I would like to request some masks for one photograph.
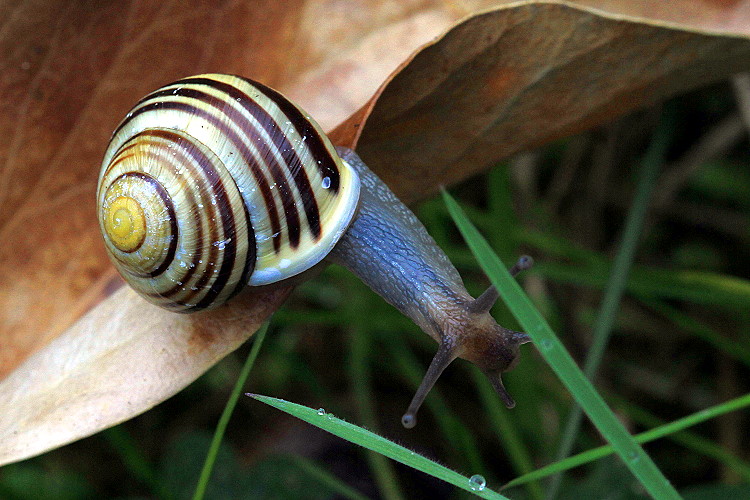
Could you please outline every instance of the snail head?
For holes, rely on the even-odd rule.
[[[481,295],[464,305],[461,312],[450,314],[442,324],[438,349],[419,387],[402,419],[402,423],[407,429],[416,426],[416,415],[425,398],[441,374],[453,360],[459,357],[472,362],[487,376],[493,387],[507,408],[513,408],[516,404],[503,385],[501,374],[513,368],[519,360],[519,346],[532,340],[527,334],[507,329],[497,324],[489,312],[499,296],[496,287],[492,286]],[[513,276],[533,265],[533,259],[524,255],[509,271]]]

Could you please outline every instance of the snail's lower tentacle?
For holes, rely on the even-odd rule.
[[[507,408],[510,409],[514,408],[516,404],[514,400],[510,395],[503,384],[500,372],[492,372],[484,371],[485,374],[492,385],[495,391],[499,396]]]

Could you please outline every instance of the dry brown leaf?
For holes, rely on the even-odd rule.
[[[267,316],[275,310],[292,289],[284,288],[258,295],[242,294],[227,307],[194,316],[170,313],[145,302],[128,287],[123,287],[46,347],[34,354],[2,381],[3,408],[0,418],[0,465],[38,454],[66,442],[91,434],[93,430],[108,427],[149,409],[182,389],[219,360],[247,340]]]
[[[435,1],[367,1],[343,3],[335,0],[276,2],[268,0],[251,2],[211,1],[184,3],[176,0],[156,3],[139,1],[89,4],[57,0],[43,3],[26,1],[0,8],[5,23],[0,38],[4,69],[0,85],[0,213],[0,233],[4,243],[0,250],[0,378],[6,376],[34,352],[53,358],[68,356],[65,346],[81,344],[80,335],[97,330],[113,333],[123,326],[100,313],[111,308],[114,297],[66,332],[67,327],[121,284],[104,254],[94,212],[94,192],[98,166],[110,134],[129,107],[144,94],[165,83],[195,73],[213,71],[242,74],[265,82],[291,95],[324,123],[336,124],[362,105],[392,70],[413,50],[433,37],[466,12]],[[89,418],[96,399],[80,399],[75,385],[60,385],[65,389],[54,395],[68,413],[66,424],[55,426],[55,435],[18,433],[13,420],[5,420],[0,434],[16,436],[16,440],[0,440],[14,461],[22,448],[30,454],[87,435],[121,420],[123,408],[109,406],[94,419]],[[31,370],[51,385],[72,378],[98,394],[96,373],[104,369],[116,372],[127,351],[116,357],[103,350],[88,353],[87,363],[63,365],[80,373],[53,371],[60,367],[24,365],[0,384],[3,401],[13,400],[13,414],[31,433],[39,405],[48,400],[47,385],[26,391],[23,402],[17,399],[18,379]],[[185,363],[160,386],[149,386],[127,410],[131,416],[148,408],[157,399],[162,400],[207,369],[207,363]],[[139,300],[127,307],[133,329],[122,332],[127,338],[139,338],[160,323],[167,327],[175,320],[153,313],[152,323],[136,321],[142,314],[151,318],[151,307]],[[266,317],[249,310],[242,332],[248,336]],[[213,346],[225,354],[236,348],[235,336]],[[265,298],[276,303],[263,309],[266,315],[279,306],[284,296],[274,292]],[[181,326],[204,321],[182,318]],[[102,366],[93,370],[98,352]],[[327,102],[333,92],[335,107]],[[26,442],[34,434],[38,442]],[[137,360],[137,350],[129,351]]]
[[[528,3],[477,15],[454,27],[440,41],[425,47],[409,61],[367,105],[334,132],[334,136],[357,149],[359,155],[405,200],[412,201],[482,170],[508,155],[601,124],[625,113],[746,69],[750,63],[750,43],[746,37],[717,36],[619,18],[604,17],[598,11],[557,3]]]
[[[469,18],[410,59],[370,103],[364,101],[406,53],[482,2],[466,2],[461,10],[431,2],[393,2],[366,3],[300,2],[293,6],[277,2],[197,4],[187,13],[179,2],[115,4],[94,8],[55,2],[44,20],[36,7],[21,3],[0,43],[12,54],[12,47],[39,47],[36,60],[31,51],[17,56],[16,67],[0,85],[11,122],[1,121],[10,139],[0,145],[4,165],[0,209],[7,215],[0,230],[6,243],[0,254],[0,339],[0,375],[38,349],[43,348],[0,383],[0,394],[12,410],[0,419],[0,462],[16,460],[92,433],[141,412],[179,390],[240,343],[282,302],[287,290],[260,295],[207,315],[177,316],[157,310],[123,289],[58,337],[59,332],[112,287],[113,280],[99,243],[92,204],[96,166],[110,130],[134,100],[166,81],[203,70],[241,73],[281,88],[329,126],[363,106],[336,134],[343,142],[359,142],[358,152],[407,200],[415,200],[443,184],[462,179],[508,154],[606,121],[624,112],[725,76],[748,65],[750,43],[746,39],[709,35],[602,16],[592,11],[559,4],[518,4]],[[205,353],[194,350],[195,331],[214,332]],[[143,356],[150,356],[148,371],[135,381],[130,366]],[[164,355],[148,354],[158,344]],[[195,26],[202,26],[201,38],[194,37]]]
[[[447,27],[451,18],[432,2],[371,2],[301,1],[293,2],[192,2],[189,10],[180,2],[114,2],[91,5],[74,2],[22,2],[2,18],[8,20],[0,36],[0,54],[6,54],[0,88],[0,231],[4,243],[0,250],[0,377],[4,376],[27,356],[50,341],[103,297],[114,276],[101,244],[94,211],[94,189],[99,166],[109,135],[130,106],[146,93],[170,81],[195,73],[215,71],[247,75],[287,92],[326,123],[337,124],[364,103],[388,74],[414,49]],[[335,88],[336,106],[323,107]],[[195,37],[195,26],[201,26],[201,37]],[[358,85],[350,84],[346,78],[359,80]]]
[[[609,13],[643,19],[651,22],[660,21],[681,25],[687,28],[711,32],[720,32],[730,34],[750,34],[750,1],[746,0],[671,0],[667,1],[659,0],[574,0],[574,4],[600,9]]]

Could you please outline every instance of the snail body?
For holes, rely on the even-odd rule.
[[[476,300],[466,291],[459,274],[414,215],[351,149],[335,148],[314,120],[279,93],[259,83],[231,75],[209,74],[183,79],[150,93],[137,104],[115,130],[103,161],[97,194],[99,222],[109,256],[126,281],[148,301],[176,312],[192,312],[219,306],[246,287],[285,283],[326,259],[347,267],[438,342],[440,347],[402,422],[408,427],[414,426],[416,411],[443,369],[458,356],[479,365],[509,408],[515,404],[501,384],[500,374],[517,363],[519,345],[530,340],[525,334],[501,328],[488,313],[498,294],[492,288]],[[515,271],[529,266],[531,260],[521,260]]]

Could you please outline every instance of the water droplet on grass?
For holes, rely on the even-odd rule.
[[[476,474],[472,476],[469,481],[470,488],[474,491],[480,491],[484,490],[486,486],[486,482],[485,478],[481,475]]]

